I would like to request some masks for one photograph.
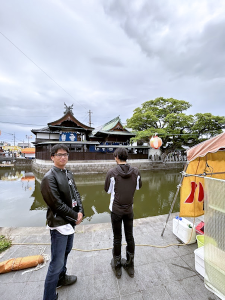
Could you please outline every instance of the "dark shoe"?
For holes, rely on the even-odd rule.
[[[135,277],[134,276],[134,254],[131,253],[127,251],[126,252],[127,259],[122,258],[121,263],[123,267],[131,278]]]
[[[111,261],[111,265],[114,272],[117,278],[120,279],[122,274],[121,265],[121,255],[119,256],[114,256]]]
[[[77,280],[77,276],[71,275],[67,275],[65,274],[64,276],[60,278],[57,284],[57,288],[62,287],[60,286],[65,286],[74,284]]]

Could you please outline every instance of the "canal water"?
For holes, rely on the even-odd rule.
[[[40,191],[40,183],[43,176],[34,173],[30,167],[22,167],[18,168],[0,169],[0,227],[37,227],[46,225],[46,212],[47,208]],[[164,214],[168,214],[177,189],[181,176],[181,170],[163,170],[159,171],[141,171],[143,185],[141,189],[135,193],[134,202],[134,219]],[[74,175],[75,180],[79,191],[81,195],[85,212],[85,217],[82,224],[89,224],[110,222],[109,204],[110,196],[103,190],[104,186],[105,174],[91,174],[85,175]],[[178,195],[173,212],[179,211],[179,195]]]

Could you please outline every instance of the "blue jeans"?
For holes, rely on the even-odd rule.
[[[133,212],[129,214],[122,215],[118,215],[112,212],[111,213],[111,220],[114,238],[113,243],[114,249],[113,247],[113,252],[115,256],[117,256],[121,255],[121,251],[122,233],[122,223],[123,221],[126,241],[127,243],[127,251],[128,251],[133,254],[135,250],[135,244],[133,234]]]
[[[74,234],[68,235],[63,235],[56,230],[50,230],[51,238],[51,259],[45,281],[44,292],[44,296],[43,300],[55,300],[56,298],[56,289],[59,278],[63,277],[66,273],[67,268],[66,267],[67,259],[68,255],[72,249],[73,243]]]

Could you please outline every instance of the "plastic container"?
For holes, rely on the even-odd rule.
[[[204,235],[198,235],[196,236],[197,240],[198,248],[202,247],[203,245],[204,247]]]
[[[194,251],[195,255],[195,268],[198,273],[204,277],[205,277],[205,273],[204,256],[204,246],[199,248],[198,248]]]
[[[204,235],[204,223],[202,220],[196,227],[196,234],[199,235]]]
[[[191,244],[196,242],[196,236],[195,225],[193,229],[193,223],[184,218],[178,217],[177,217],[173,219],[173,232],[178,238],[180,240],[184,243],[186,243]]]

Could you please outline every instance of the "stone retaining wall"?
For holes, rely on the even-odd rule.
[[[94,173],[105,173],[111,168],[115,166],[116,164],[114,160],[107,160],[105,161],[94,161],[96,162],[90,161],[70,161],[67,163],[67,167],[71,172],[75,174]],[[148,160],[142,159],[144,160],[128,160],[127,162],[132,166],[137,167],[141,170],[159,170],[166,169],[164,170],[171,169],[182,169],[186,163],[185,161],[169,162],[159,162],[161,161],[156,162]],[[32,166],[36,172],[44,174],[53,166],[53,162],[40,160],[34,159],[36,160],[32,160]]]
[[[16,158],[15,161],[15,165],[18,166],[31,166],[32,164],[32,159],[26,159]]]

